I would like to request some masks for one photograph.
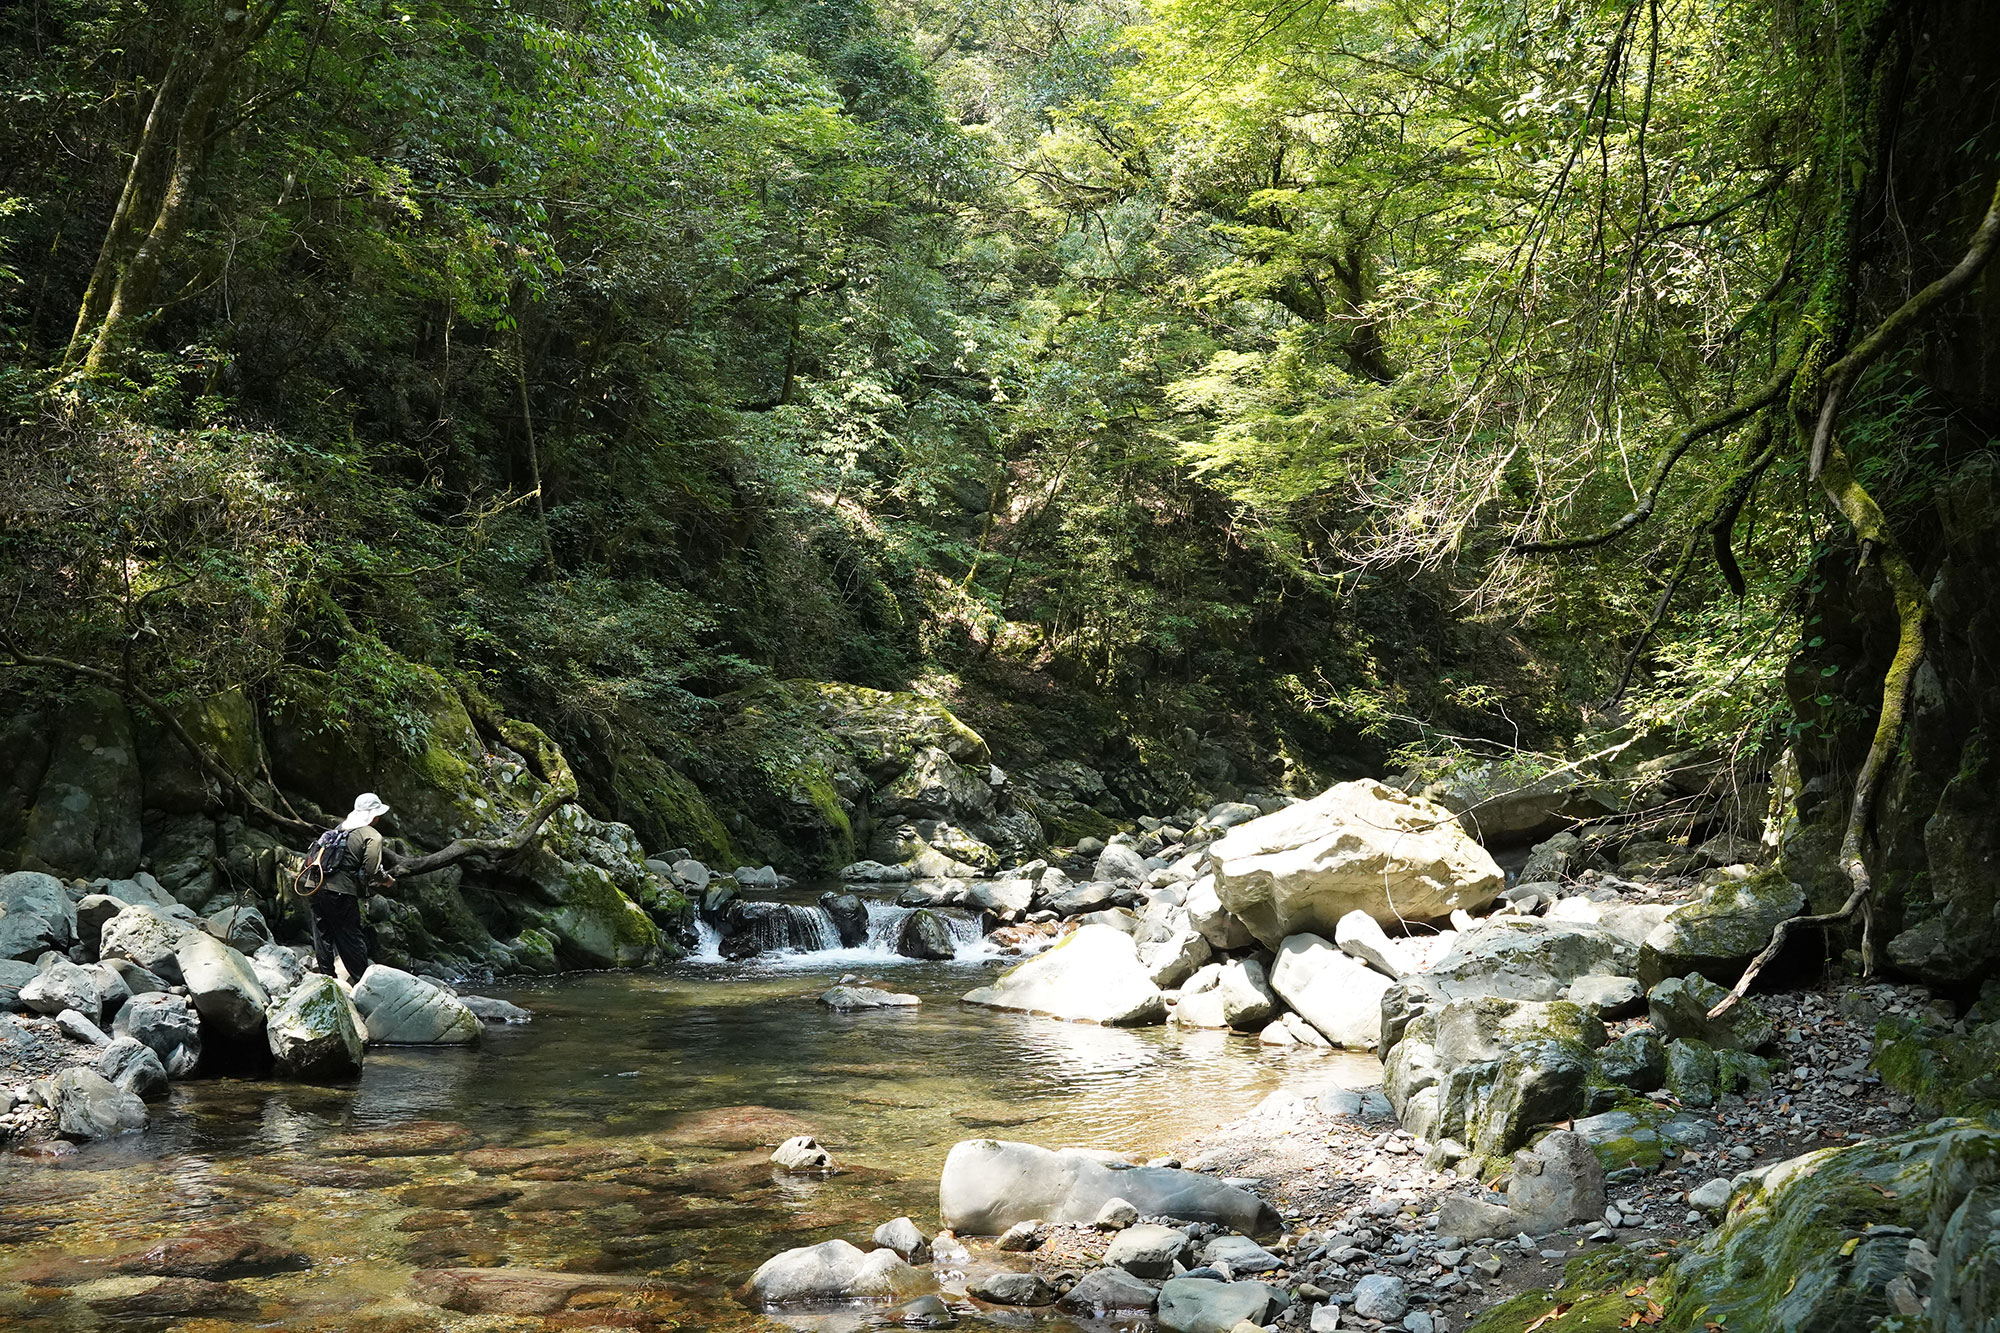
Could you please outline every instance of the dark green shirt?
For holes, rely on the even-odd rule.
[[[382,860],[383,836],[371,826],[364,826],[349,833],[348,854],[343,860],[343,869],[327,877],[323,887],[325,891],[353,896],[359,894],[362,884],[372,884],[380,875]],[[359,862],[361,870],[359,880],[344,866]]]

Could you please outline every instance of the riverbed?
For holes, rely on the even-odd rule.
[[[360,1083],[340,1089],[222,1078],[179,1083],[143,1133],[50,1160],[0,1159],[0,1328],[66,1330],[147,1327],[176,1330],[635,1327],[730,1330],[856,1325],[856,1320],[773,1320],[737,1306],[730,1293],[770,1253],[839,1236],[865,1244],[876,1223],[904,1214],[935,1230],[937,1172],[955,1141],[989,1136],[1153,1154],[1238,1116],[1280,1085],[1376,1082],[1372,1058],[1261,1047],[1253,1038],[1214,1032],[1106,1029],[967,1007],[956,999],[998,964],[993,959],[913,964],[853,950],[736,962],[693,961],[651,974],[595,974],[483,989],[535,1011],[533,1024],[491,1029],[478,1049],[374,1049]],[[104,1266],[174,1236],[249,1237],[297,1254],[290,1271],[231,1279],[223,1290],[238,1307],[146,1314],[146,1302],[198,1306],[221,1297],[205,1288],[149,1298]],[[450,1313],[409,1296],[419,1270],[498,1266],[598,1275],[607,1284],[553,1317]],[[921,1008],[837,1015],[816,1003],[825,987],[851,971],[923,997]],[[817,1135],[841,1168],[827,1179],[791,1178],[769,1167],[767,1142],[801,1130]],[[969,1315],[960,1328],[1084,1328],[1060,1316]]]

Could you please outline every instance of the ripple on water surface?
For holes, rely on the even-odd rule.
[[[374,1050],[358,1086],[327,1089],[271,1082],[212,1080],[181,1083],[145,1133],[45,1164],[0,1158],[0,1327],[59,1330],[156,1328],[195,1333],[258,1329],[391,1330],[502,1328],[859,1329],[865,1316],[767,1318],[736,1307],[728,1292],[771,1252],[838,1236],[863,1243],[876,1223],[904,1213],[934,1229],[937,1173],[953,1142],[978,1135],[1146,1152],[1231,1119],[1287,1080],[1374,1082],[1373,1060],[1269,1050],[1224,1033],[1107,1029],[976,1009],[956,1002],[983,968],[819,955],[629,975],[595,975],[496,989],[537,1012],[533,1025],[491,1030],[478,1050]],[[868,968],[925,999],[919,1009],[835,1015],[815,999],[841,970]],[[768,1167],[769,1145],[795,1132],[814,1132],[844,1168],[829,1180],[786,1178]],[[973,1318],[959,1327],[1023,1327],[1021,1320]],[[1052,1314],[1031,1322],[1041,1329],[1080,1327]]]

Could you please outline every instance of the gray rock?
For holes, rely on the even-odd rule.
[[[841,945],[848,948],[859,947],[867,942],[869,929],[867,905],[855,894],[829,892],[821,893],[818,901],[821,908],[826,911],[833,922]]]
[[[1572,982],[1588,974],[1631,975],[1636,953],[1631,944],[1603,928],[1579,923],[1533,918],[1494,918],[1460,935],[1451,952],[1423,976],[1427,986],[1448,998],[1491,996],[1529,1000],[1552,1000],[1561,997]]]
[[[1616,1020],[1634,1016],[1645,1009],[1646,991],[1635,978],[1594,975],[1587,975],[1572,982],[1565,994],[1565,998],[1591,1011],[1600,1018]]]
[[[991,1304],[1020,1307],[1034,1307],[1052,1305],[1058,1296],[1056,1290],[1037,1273],[1003,1271],[989,1274],[967,1284],[967,1291],[970,1296]]]
[[[111,1039],[90,1019],[74,1009],[65,1009],[55,1016],[58,1028],[65,1036],[94,1047],[102,1048],[110,1044]]]
[[[1039,907],[1063,918],[1078,916],[1106,909],[1112,905],[1118,891],[1118,885],[1103,881],[1052,884],[1049,878],[1045,876],[1040,889]]]
[[[1641,1093],[1652,1092],[1664,1086],[1666,1079],[1665,1045],[1651,1027],[1637,1026],[1605,1046],[1598,1054],[1599,1074],[1607,1081],[1619,1084]]]
[[[1656,984],[1647,995],[1648,1016],[1653,1027],[1670,1039],[1683,1038],[1699,1040],[1716,1049],[1754,1051],[1770,1047],[1776,1040],[1776,1030],[1754,999],[1741,998],[1719,1017],[1710,1018],[1710,1010],[1727,999],[1728,991],[1696,972],[1682,978],[1669,978]]]
[[[1093,875],[1094,881],[1103,882],[1136,884],[1144,880],[1148,872],[1144,857],[1134,848],[1113,843],[1106,847],[1096,860]]]
[[[931,910],[921,908],[912,912],[905,920],[897,945],[897,953],[907,957],[934,960],[950,960],[956,955],[956,942],[944,920]]]
[[[1164,1279],[1173,1275],[1173,1267],[1189,1244],[1188,1236],[1181,1230],[1156,1224],[1142,1223],[1121,1231],[1106,1249],[1103,1259],[1105,1263],[1140,1278]]]
[[[252,905],[236,904],[219,910],[208,917],[204,924],[206,932],[246,955],[252,954],[265,945],[273,942],[272,933],[260,910]]]
[[[1713,1049],[1699,1039],[1683,1038],[1666,1043],[1667,1085],[1684,1105],[1699,1108],[1713,1107],[1717,1098],[1721,1071]]]
[[[364,1018],[366,1040],[371,1044],[458,1045],[477,1043],[482,1037],[482,1023],[456,996],[416,976],[378,963],[370,966],[353,993],[354,1004]]]
[[[1717,1177],[1688,1192],[1685,1198],[1691,1207],[1705,1214],[1715,1215],[1725,1212],[1733,1192],[1733,1182],[1727,1177]]]
[[[688,857],[671,862],[670,873],[687,889],[698,895],[707,889],[714,873],[702,862]]]
[[[262,1037],[269,1000],[249,961],[241,952],[205,933],[189,932],[177,946],[174,957],[193,1004],[205,1025],[233,1038]]]
[[[489,997],[461,994],[458,998],[470,1011],[484,1023],[495,1025],[523,1025],[531,1023],[534,1017],[532,1011],[507,1001]]]
[[[1277,1224],[1276,1212],[1256,1195],[1198,1173],[1162,1167],[1132,1167],[1105,1160],[1102,1155],[1075,1149],[1055,1151],[1029,1144],[985,1139],[958,1142],[948,1156],[939,1185],[942,1224],[961,1235],[994,1235],[1023,1220],[1090,1223],[1110,1198],[1124,1198],[1146,1215],[1216,1223],[1253,1235],[1270,1232]]]
[[[1648,985],[1696,971],[1724,985],[1733,985],[1750,959],[1766,945],[1778,924],[1800,912],[1805,902],[1804,893],[1776,869],[1744,877],[1718,871],[1700,899],[1674,910],[1647,938],[1640,951],[1637,976]]]
[[[120,899],[104,893],[94,893],[85,896],[76,905],[76,933],[78,941],[84,944],[90,954],[96,955],[99,950],[103,925],[129,905]]]
[[[169,1080],[165,1068],[152,1050],[130,1037],[120,1037],[104,1047],[95,1066],[98,1073],[117,1087],[146,1101],[154,1101],[165,1097],[169,1091]]]
[[[1388,979],[1317,935],[1299,934],[1282,940],[1270,976],[1271,989],[1333,1045],[1358,1050],[1375,1049],[1382,1029],[1382,997],[1392,983]]]
[[[1356,910],[1343,916],[1337,924],[1333,940],[1345,952],[1392,979],[1399,979],[1414,970],[1411,960],[1396,942],[1391,940],[1369,912]]]
[[[0,960],[0,1009],[13,1010],[26,1008],[20,1001],[19,994],[21,988],[40,975],[40,969],[32,962],[9,959]]]
[[[1213,949],[1206,937],[1190,925],[1176,929],[1165,939],[1142,944],[1139,951],[1142,964],[1155,984],[1164,989],[1179,986],[1198,969],[1209,962]]]
[[[1408,1309],[1409,1303],[1403,1279],[1391,1275],[1371,1274],[1360,1278],[1354,1286],[1353,1311],[1360,1317],[1390,1322],[1402,1319]]]
[[[770,1159],[773,1164],[787,1171],[806,1172],[832,1172],[834,1165],[832,1155],[810,1135],[799,1135],[787,1139],[777,1147]]]
[[[1248,1237],[1226,1234],[1211,1240],[1201,1251],[1202,1264],[1218,1267],[1226,1266],[1232,1274],[1258,1273],[1281,1267],[1284,1262]]]
[[[299,984],[269,1013],[265,1034],[268,1048],[279,1071],[293,1078],[319,1082],[343,1081],[360,1075],[366,1046],[362,1018],[348,993],[334,977],[314,973]]]
[[[103,1015],[103,983],[98,973],[93,969],[63,960],[56,962],[20,988],[19,1001],[29,1011],[45,1015],[55,1015],[67,1010],[78,1012],[95,1024]]]
[[[77,912],[61,882],[53,876],[33,871],[18,871],[0,877],[0,956],[10,960],[31,961],[47,950],[65,951],[76,938]]]
[[[1526,1143],[1539,1126],[1570,1119],[1585,1109],[1592,1062],[1588,1047],[1560,1038],[1538,1038],[1510,1047],[1500,1060],[1498,1070],[1477,1112],[1473,1144],[1478,1151],[1491,1155],[1512,1151]],[[1448,1118],[1446,1132],[1457,1131]]]
[[[1280,1011],[1281,1005],[1269,982],[1264,964],[1253,957],[1229,961],[1223,966],[1218,987],[1224,1024],[1239,1031],[1253,1031],[1269,1021]]]
[[[906,1263],[888,1248],[865,1253],[845,1240],[831,1240],[818,1245],[785,1251],[762,1264],[743,1289],[747,1304],[765,1309],[856,1300],[898,1302],[919,1296],[935,1283],[929,1274]]]
[[[869,986],[838,985],[820,995],[820,1003],[838,1011],[918,1007],[921,1003],[920,997],[910,994],[889,992]]]
[[[201,1058],[202,1044],[197,1014],[185,998],[167,993],[138,994],[122,1008],[114,1021],[113,1031],[116,1036],[129,1036],[152,1049],[172,1079],[193,1074]]]
[[[1254,938],[1247,926],[1224,907],[1217,892],[1213,875],[1204,875],[1189,885],[1185,902],[1191,925],[1217,950],[1240,949],[1254,942]]]
[[[272,1002],[284,997],[303,980],[308,971],[298,951],[272,942],[259,947],[249,957],[252,969]]]
[[[1161,1333],[1232,1333],[1240,1322],[1263,1325],[1280,1302],[1277,1290],[1258,1281],[1223,1282],[1210,1279],[1182,1277],[1167,1281],[1160,1290],[1156,1321]]]
[[[990,985],[975,989],[963,997],[968,1003],[1048,1015],[1056,1018],[1115,1026],[1134,1026],[1160,1022],[1165,1016],[1164,998],[1140,962],[1132,936],[1104,925],[1086,925],[1077,929],[1050,948],[1003,973]]]
[[[116,975],[125,988],[127,996],[164,992],[170,988],[168,982],[128,959],[114,958],[101,961],[97,966]]]
[[[49,1083],[48,1096],[57,1120],[58,1131],[65,1137],[82,1140],[104,1139],[143,1129],[146,1118],[144,1103],[139,1097],[114,1085],[94,1068],[72,1067],[59,1072]]]
[[[1207,849],[1219,901],[1268,947],[1276,948],[1286,937],[1303,933],[1333,935],[1342,916],[1358,909],[1385,923],[1443,918],[1455,909],[1480,908],[1504,887],[1504,877],[1492,859],[1440,805],[1366,780],[1338,784],[1320,795],[1234,828]]]
[[[907,1263],[921,1265],[931,1263],[932,1253],[930,1239],[906,1216],[896,1218],[877,1227],[873,1234],[874,1243],[895,1253]]]
[[[1126,1229],[1136,1224],[1140,1215],[1136,1207],[1122,1198],[1113,1198],[1105,1202],[1092,1222],[1093,1228],[1102,1231],[1117,1231]]]
[[[1058,1303],[1063,1310],[1088,1318],[1096,1319],[1153,1310],[1158,1301],[1158,1291],[1152,1286],[1120,1268],[1101,1268],[1087,1273]]]
[[[1509,1209],[1522,1219],[1522,1230],[1541,1236],[1574,1222],[1594,1221],[1602,1216],[1607,1205],[1605,1173],[1589,1140],[1573,1131],[1557,1130],[1543,1137],[1533,1148],[1516,1155],[1507,1195]]]
[[[1045,1239],[1044,1227],[1040,1219],[1026,1219],[1009,1227],[996,1239],[995,1248],[1003,1252],[1029,1252],[1039,1248]]]
[[[183,978],[176,955],[180,942],[196,932],[191,925],[151,905],[131,905],[105,923],[101,929],[100,956],[105,959],[122,958],[137,964],[171,984],[182,984]]]

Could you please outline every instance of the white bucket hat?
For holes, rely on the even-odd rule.
[[[390,807],[375,793],[367,792],[361,794],[356,798],[352,812],[343,821],[340,828],[350,831],[369,825],[379,816],[389,812]]]

